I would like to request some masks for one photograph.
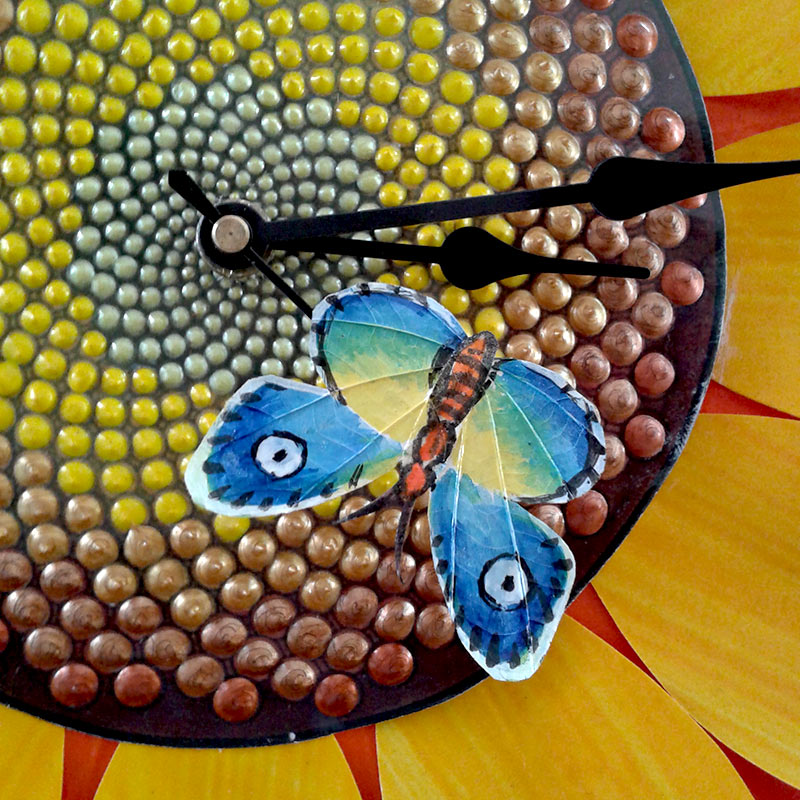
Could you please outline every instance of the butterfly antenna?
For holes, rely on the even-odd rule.
[[[415,500],[411,500],[403,505],[398,523],[395,540],[395,570],[398,578],[402,580],[401,571],[401,560],[405,541],[408,535],[408,530],[411,517],[415,504]]]
[[[345,523],[358,518],[363,517],[381,510],[389,503],[397,497],[396,492],[390,491],[382,495],[353,512],[344,517],[337,518],[337,524]]]

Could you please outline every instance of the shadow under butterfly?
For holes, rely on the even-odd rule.
[[[468,337],[455,317],[437,302],[410,290],[373,282],[327,296],[313,309],[311,351],[326,389],[271,376],[248,380],[230,399],[190,461],[185,478],[193,502],[213,512],[230,515],[266,516],[312,506],[359,487],[395,468],[400,476],[393,488],[357,513],[366,514],[392,503],[402,505],[396,552],[399,557],[414,501],[432,488],[428,509],[433,559],[444,597],[462,643],[487,674],[499,680],[522,680],[534,674],[549,646],[568,601],[574,578],[574,558],[564,541],[518,503],[565,502],[589,490],[602,473],[605,459],[604,436],[596,408],[552,371],[524,361],[496,358],[497,342],[489,332]]]

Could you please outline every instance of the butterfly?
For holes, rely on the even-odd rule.
[[[606,451],[597,409],[554,372],[528,362],[497,357],[498,342],[489,332],[468,336],[454,316],[437,302],[412,290],[370,282],[326,296],[313,311],[310,350],[325,388],[271,376],[250,379],[231,397],[190,460],[184,480],[195,503],[213,512],[230,515],[268,516],[314,505],[357,488],[396,467],[399,477],[392,490],[358,511],[361,515],[395,501],[402,506],[396,553],[401,549],[416,498],[431,489],[428,510],[434,567],[460,640],[488,675],[501,680],[525,680],[539,667],[567,604],[575,573],[575,560],[564,541],[518,503],[564,502],[590,489],[603,470]]]

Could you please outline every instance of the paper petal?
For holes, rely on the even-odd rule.
[[[744,416],[701,415],[681,458],[643,517],[593,583],[624,635],[663,686],[708,730],[744,757],[788,783],[800,786],[800,616],[797,591],[800,569],[797,524],[798,515],[797,476],[800,469],[800,422]]]

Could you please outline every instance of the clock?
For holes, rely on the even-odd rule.
[[[714,153],[702,99],[672,24],[660,3],[601,0],[417,0],[395,3],[220,0],[214,7],[183,0],[147,7],[139,0],[86,4],[24,0],[6,11],[0,91],[2,316],[0,538],[0,691],[5,702],[68,726],[118,739],[194,746],[287,742],[406,713],[462,692],[484,676],[457,640],[434,571],[424,497],[417,505],[400,571],[393,568],[398,507],[336,524],[392,486],[392,471],[350,495],[270,518],[216,515],[192,504],[182,478],[190,458],[225,403],[245,381],[261,374],[315,384],[310,320],[270,279],[234,260],[211,259],[198,234],[201,218],[168,184],[169,170],[186,170],[214,202],[231,201],[275,221],[585,182],[592,167],[613,156],[711,162]],[[725,286],[723,222],[718,198],[699,196],[623,221],[607,220],[585,203],[358,233],[364,241],[438,246],[451,231],[473,225],[532,255],[647,269],[645,281],[562,272],[518,275],[468,291],[448,282],[436,264],[274,249],[266,265],[308,305],[364,281],[402,287],[440,302],[470,332],[489,331],[507,356],[543,365],[597,406],[605,431],[607,462],[596,488],[566,504],[540,503],[529,511],[567,541],[576,558],[576,595],[618,546],[677,459],[703,397],[720,333]]]

